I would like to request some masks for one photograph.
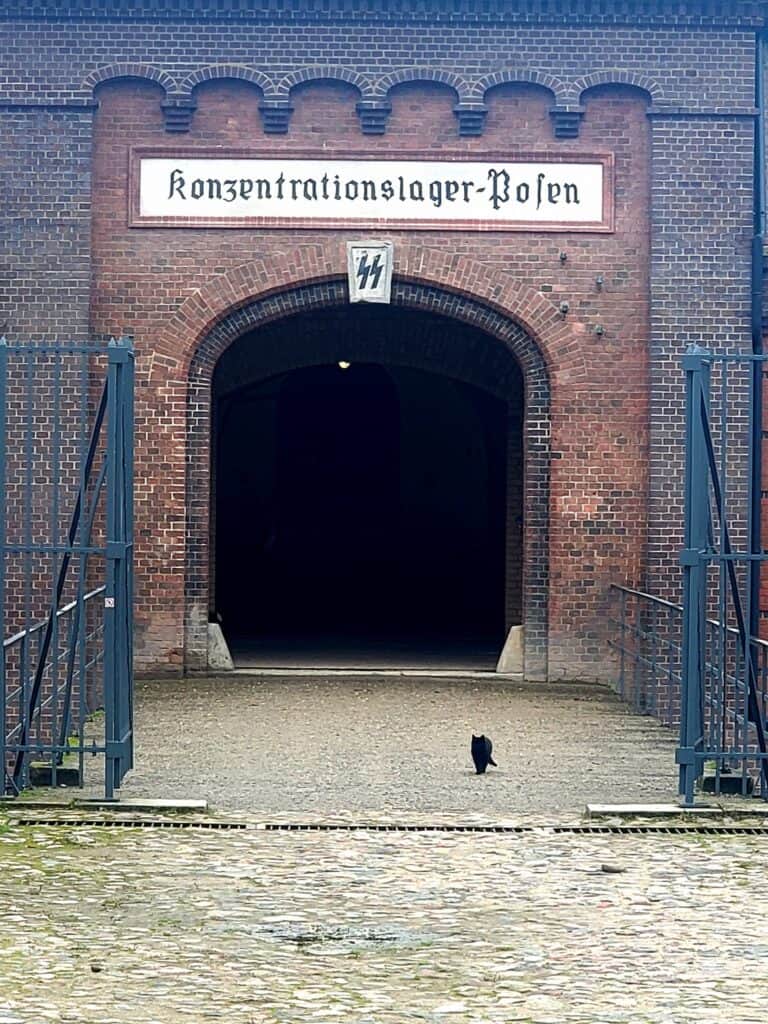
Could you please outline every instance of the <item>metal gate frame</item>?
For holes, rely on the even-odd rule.
[[[8,345],[4,338],[0,340],[0,626],[0,766],[3,780],[0,791],[17,794],[30,784],[30,762],[34,756],[49,765],[51,784],[55,786],[65,755],[77,755],[82,787],[85,755],[104,755],[104,792],[110,800],[133,765],[133,453],[134,353],[131,338],[112,339],[108,344],[42,344]],[[9,543],[6,523],[9,360],[13,363],[22,410],[13,423],[24,426],[22,489],[23,543]],[[23,628],[10,637],[6,635],[6,564],[9,556],[20,557],[25,568]],[[51,512],[47,535],[40,540],[40,523],[31,529],[32,487],[36,461],[47,454],[51,461]],[[61,479],[57,474],[63,445],[78,449],[76,496],[65,538],[59,535]],[[35,407],[35,371],[45,358],[52,367],[53,408],[46,410],[47,448],[44,452],[33,430]],[[77,438],[63,436],[60,398],[63,366],[71,366],[70,377],[77,373],[81,429]],[[41,600],[39,588],[33,592],[32,559],[49,558],[52,569],[46,616],[33,622],[32,605]],[[104,734],[86,737],[88,689],[101,668]],[[106,357],[106,371],[88,432],[86,410],[94,390],[93,359]],[[61,605],[66,584],[75,598]],[[94,522],[99,519],[101,540],[94,542]],[[96,587],[89,584],[95,571],[101,578]]]
[[[768,753],[766,749],[766,715],[768,711],[768,660],[765,643],[751,635],[761,565],[768,556],[754,538],[759,537],[760,523],[755,521],[756,462],[763,452],[755,445],[756,401],[761,399],[761,382],[768,356],[759,354],[714,354],[693,345],[682,360],[687,379],[684,547],[680,559],[683,570],[683,601],[680,736],[675,758],[679,766],[679,791],[688,807],[693,804],[696,784],[703,774],[706,762],[714,763],[714,792],[720,792],[723,776],[737,774],[741,794],[750,795],[756,780],[758,794],[768,800]],[[743,453],[737,508],[746,511],[746,536],[751,550],[734,550],[729,502],[729,477],[736,463],[729,447],[729,419],[740,408],[749,421],[742,424]],[[729,381],[738,370],[748,383],[743,405],[730,402]],[[712,428],[712,374],[716,370],[719,377],[720,399],[717,429]],[[716,615],[707,615],[716,602]],[[712,570],[717,569],[716,586]]]

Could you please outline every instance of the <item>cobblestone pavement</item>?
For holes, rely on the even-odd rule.
[[[142,1024],[218,1020],[233,1024],[336,1022],[340,1024],[505,1024],[518,1021],[533,1024],[751,1024],[763,1020],[768,989],[768,927],[764,911],[766,837],[743,837],[555,834],[546,829],[523,835],[347,832],[343,833],[15,827],[0,832],[0,1023]]]
[[[581,811],[587,802],[669,801],[677,796],[673,735],[649,718],[632,714],[607,688],[574,683],[540,685],[465,679],[345,677],[231,677],[140,683],[136,695],[136,765],[121,792],[124,797],[206,798],[217,810],[312,813],[401,811],[503,814],[526,812]],[[479,777],[473,773],[469,751],[471,732],[490,734],[498,767]]]

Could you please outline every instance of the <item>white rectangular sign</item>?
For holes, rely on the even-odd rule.
[[[387,303],[391,302],[391,286],[393,263],[393,243],[388,241],[380,242],[347,242],[348,274],[348,284],[351,303],[362,302]]]
[[[476,228],[491,230],[557,229],[611,230],[610,159],[606,157],[555,159],[415,160],[279,158],[164,156],[133,153],[131,225],[314,226],[359,225]]]

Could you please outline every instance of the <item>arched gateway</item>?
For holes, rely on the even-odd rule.
[[[516,318],[487,301],[430,282],[409,280],[395,273],[390,306],[350,306],[346,280],[337,275],[266,292],[232,305],[201,332],[188,364],[185,664],[191,671],[208,666],[208,619],[220,615],[233,652],[251,666],[276,648],[318,645],[318,660],[330,643],[390,645],[389,664],[405,642],[430,641],[445,651],[482,652],[494,667],[512,627],[524,626],[526,675],[547,678],[550,379],[540,346]],[[560,327],[548,302],[538,316]]]

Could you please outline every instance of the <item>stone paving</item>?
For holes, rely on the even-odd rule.
[[[136,765],[121,792],[124,797],[206,798],[218,810],[261,813],[412,812],[502,815],[514,813],[581,811],[587,802],[604,803],[675,800],[677,783],[673,735],[650,718],[634,715],[608,688],[576,683],[538,685],[479,679],[340,677],[230,677],[142,682],[136,690]],[[490,734],[498,767],[479,777],[474,774],[470,757],[471,732]],[[91,796],[101,793],[92,764],[88,763]]]
[[[362,676],[199,680],[141,684],[137,691],[137,768],[125,782],[123,797],[207,797],[215,824],[248,827],[204,830],[198,817],[190,828],[99,827],[88,813],[15,804],[0,808],[0,1024],[171,1024],[220,1020],[232,1024],[508,1024],[752,1024],[762,1020],[768,981],[768,927],[759,897],[764,885],[768,836],[583,834],[553,831],[550,824],[577,825],[585,803],[672,801],[675,797],[674,737],[651,720],[633,715],[606,689],[577,684],[542,687],[485,680],[404,678],[383,680]],[[264,823],[308,821],[415,825],[526,824],[525,834],[352,830],[267,831]],[[468,740],[472,731],[490,733],[499,767],[478,778],[471,769]],[[88,824],[22,825],[23,815],[61,821],[74,816]],[[98,775],[90,772],[90,793],[98,795]]]
[[[513,1021],[534,1024],[752,1024],[763,1020],[768,989],[768,928],[764,908],[767,837],[743,837],[555,834],[546,828],[523,835],[434,833],[207,831],[12,826],[0,832],[0,1023],[155,1024],[220,1020],[232,1024],[336,1022],[340,1024],[506,1024]]]

